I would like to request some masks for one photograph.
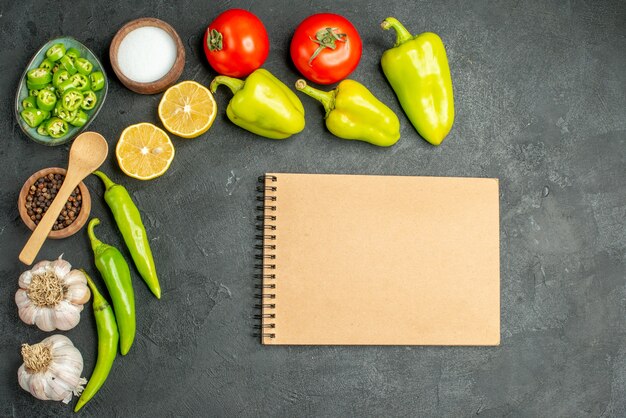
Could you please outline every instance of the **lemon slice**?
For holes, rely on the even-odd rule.
[[[158,113],[161,121],[166,129],[173,134],[185,138],[194,138],[206,132],[211,126],[216,117],[217,107],[215,100],[211,92],[205,87],[194,81],[184,81],[169,88],[164,94],[159,104]]]
[[[175,149],[169,137],[166,132],[154,125],[149,123],[139,123],[128,127],[123,131],[116,147],[116,155],[118,163],[122,171],[127,175],[134,178],[142,180],[149,180],[160,176],[166,172],[170,165],[175,155]]]

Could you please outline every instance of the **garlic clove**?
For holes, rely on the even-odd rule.
[[[69,286],[65,294],[65,299],[70,302],[77,305],[83,305],[90,299],[91,295],[89,288],[81,284],[75,284]]]
[[[71,268],[71,264],[63,259],[61,255],[58,259],[48,264],[48,268],[52,270],[57,277],[62,278],[70,272]]]
[[[46,382],[46,378],[45,373],[35,373],[31,375],[29,383],[29,388],[28,390],[32,395],[41,400],[48,400],[45,388]]]
[[[68,286],[76,285],[81,284],[86,286],[87,285],[87,281],[85,276],[83,272],[79,270],[71,270],[63,279],[64,283]]]
[[[55,320],[56,328],[60,330],[66,331],[73,328],[79,323],[80,319],[80,313],[84,307],[82,305],[78,306],[71,303],[65,300],[63,300],[56,306],[55,311]]]
[[[48,267],[50,263],[50,262],[46,260],[44,260],[35,264],[31,270],[32,275],[41,275],[48,271]]]
[[[35,325],[43,331],[51,331],[55,330],[54,317],[54,310],[50,309],[40,309],[38,313],[35,318]]]
[[[31,270],[30,270],[23,272],[20,276],[18,281],[19,287],[24,289],[28,288],[32,280],[33,274]]]

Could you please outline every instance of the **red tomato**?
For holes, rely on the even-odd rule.
[[[341,80],[348,76],[358,65],[362,51],[362,41],[355,27],[346,19],[340,15],[328,13],[323,13],[310,16],[300,23],[293,36],[290,49],[291,57],[297,69],[308,79],[320,84],[330,84]]]
[[[266,29],[258,17],[248,11],[240,9],[230,9],[219,15],[207,28],[204,38],[204,49],[208,62],[214,70],[221,74],[233,77],[245,77],[262,65],[268,56],[269,50],[269,40]]]

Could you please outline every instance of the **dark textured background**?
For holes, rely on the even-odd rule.
[[[542,416],[626,416],[626,4],[618,0],[603,2],[490,1],[318,2],[269,1],[93,2],[22,2],[2,0],[0,6],[0,127],[2,133],[0,227],[0,416],[72,415],[70,405],[38,401],[17,386],[20,343],[34,343],[49,335],[19,322],[13,298],[20,272],[25,269],[16,258],[28,235],[14,204],[23,181],[39,168],[65,165],[69,147],[46,148],[26,139],[13,119],[13,96],[23,67],[43,42],[58,35],[72,35],[97,52],[109,70],[108,47],[116,29],[133,17],[154,16],[172,23],[186,44],[187,62],[182,78],[208,84],[213,76],[200,49],[204,27],[224,9],[239,6],[253,11],[265,22],[273,45],[265,67],[291,85],[298,77],[288,59],[288,45],[295,26],[313,12],[334,11],[351,18],[364,40],[363,59],[351,77],[363,82],[401,117],[402,139],[391,150],[335,139],[324,128],[321,105],[303,96],[308,125],[302,134],[284,141],[263,140],[232,125],[223,114],[230,92],[218,91],[219,116],[209,133],[195,140],[173,139],[178,153],[169,171],[159,179],[142,183],[122,175],[111,154],[103,168],[131,191],[143,213],[164,288],[163,300],[155,300],[140,280],[136,280],[138,335],[130,355],[118,359],[104,387],[81,413],[86,416]],[[494,348],[428,347],[263,347],[252,337],[255,180],[266,171],[498,177],[501,185],[501,221],[502,345]],[[400,18],[412,32],[436,31],[446,42],[455,89],[457,118],[452,132],[442,147],[434,148],[419,138],[404,116],[378,65],[381,52],[393,44],[394,36],[379,29],[379,22],[389,14]],[[126,90],[112,75],[108,99],[92,128],[105,136],[113,148],[124,127],[143,121],[157,122],[156,108],[161,95],[143,97]],[[49,259],[63,253],[71,263],[95,273],[85,233],[46,243],[39,257]],[[96,332],[89,305],[78,327],[67,334],[85,355],[85,375],[90,376],[96,353]],[[102,185],[91,177],[86,181],[94,198],[92,214],[105,220],[98,233],[103,240],[124,247],[101,198]]]

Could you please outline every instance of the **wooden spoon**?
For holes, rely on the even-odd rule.
[[[108,153],[108,144],[103,136],[95,132],[84,132],[75,139],[71,147],[67,172],[61,187],[56,196],[24,247],[19,256],[20,261],[27,265],[32,264],[55,222],[72,192],[83,179],[99,168],[106,158]]]

